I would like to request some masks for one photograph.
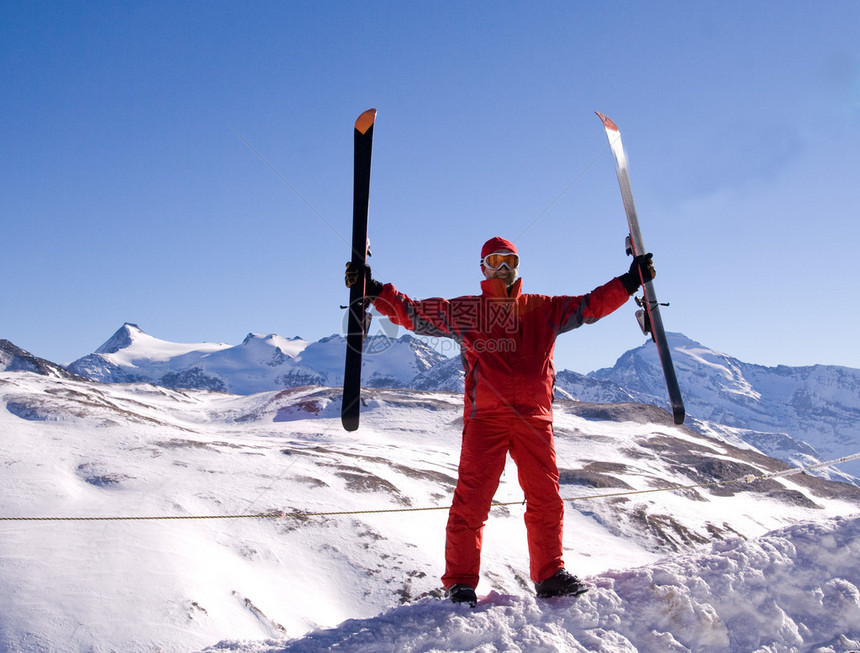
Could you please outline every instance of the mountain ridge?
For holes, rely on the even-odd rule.
[[[799,467],[852,454],[860,450],[860,369],[828,365],[767,367],[744,362],[711,349],[681,334],[667,334],[687,407],[688,423],[702,433],[716,434],[728,441],[741,441]],[[151,337],[135,324],[126,323],[93,353],[63,367],[45,362],[41,369],[73,373],[95,381],[111,383],[151,383],[175,389],[199,389],[237,394],[249,394],[312,385],[339,387],[342,382],[345,337],[335,334],[316,341],[249,333],[240,345],[233,346],[223,343],[174,343]],[[446,358],[420,339],[406,333],[397,339],[379,335],[368,337],[362,380],[367,388],[397,387],[428,391],[463,392],[464,376],[459,357]],[[651,340],[621,355],[614,366],[585,375],[565,369],[556,373],[556,397],[601,403],[633,402],[664,407],[666,403],[663,375]],[[853,461],[842,469],[860,477],[860,462]]]
[[[767,367],[745,362],[709,348],[681,333],[667,334],[690,421],[698,430],[743,440],[769,454],[800,466],[860,451],[860,369],[828,365]],[[336,334],[314,341],[250,333],[240,345],[176,344],[152,338],[128,322],[94,353],[71,363],[67,369],[84,377],[105,382],[150,382],[174,388],[194,388],[245,394],[309,385],[340,386],[342,382],[345,337]],[[418,337],[406,333],[397,339],[381,335],[368,337],[363,365],[363,380],[365,387],[397,387],[455,392],[464,390],[464,374],[458,357],[446,358]],[[603,403],[630,402],[666,406],[666,394],[662,371],[653,342],[649,341],[622,354],[613,367],[600,369],[585,375],[565,369],[556,373],[556,397]],[[843,469],[860,476],[860,462],[852,462]]]

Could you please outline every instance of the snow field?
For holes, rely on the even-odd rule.
[[[19,651],[319,651],[570,651],[846,651],[860,637],[858,612],[857,501],[814,497],[818,510],[748,491],[720,496],[700,490],[567,503],[565,541],[568,567],[595,585],[579,600],[537,601],[530,592],[522,505],[493,508],[486,529],[480,605],[472,612],[439,600],[445,522],[458,460],[460,403],[454,394],[383,390],[372,393],[359,432],[342,432],[330,390],[316,388],[241,397],[198,391],[173,391],[146,385],[108,386],[45,378],[27,373],[0,373],[0,517],[223,516],[304,511],[323,513],[439,506],[442,511],[171,521],[0,522],[0,650]],[[691,481],[654,443],[705,452],[714,460],[733,459],[727,445],[663,425],[581,418],[560,410],[557,421],[560,466],[579,470],[594,461],[616,465],[604,474],[638,489]],[[646,519],[668,514],[679,527],[708,537],[701,545],[674,539],[657,547],[657,536],[629,517],[638,510]],[[497,501],[522,500],[512,465],[503,477]],[[619,487],[564,486],[564,496],[621,491]],[[672,522],[661,523],[663,535],[676,533]],[[717,538],[707,527],[729,525]]]

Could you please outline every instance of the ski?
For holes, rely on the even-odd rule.
[[[368,109],[356,119],[354,131],[354,189],[351,262],[363,272],[356,284],[351,287],[348,314],[346,353],[341,418],[343,426],[347,431],[355,431],[359,425],[361,397],[361,377],[362,351],[369,315],[367,311],[369,303],[365,295],[366,280],[364,271],[369,250],[368,243],[368,210],[373,130],[377,109]]]
[[[652,280],[644,280],[642,285],[644,296],[643,300],[636,300],[645,309],[637,314],[643,333],[650,334],[657,348],[665,379],[675,424],[683,424],[685,417],[685,410],[660,312],[660,305],[657,300]],[[634,256],[647,253],[643,243],[629,179],[627,160],[622,144],[620,132],[616,124],[609,118],[600,112],[596,112],[603,123],[616,164],[616,171],[629,227],[628,250]]]

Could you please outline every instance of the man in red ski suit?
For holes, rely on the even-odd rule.
[[[452,601],[475,603],[479,575],[483,528],[509,452],[518,468],[518,479],[526,498],[525,520],[530,560],[530,575],[539,596],[574,595],[587,590],[579,579],[565,570],[562,555],[562,526],[564,507],[560,494],[552,425],[552,405],[555,376],[553,364],[554,341],[559,334],[593,322],[621,307],[642,282],[655,276],[650,254],[635,258],[628,272],[582,296],[550,296],[522,293],[522,280],[517,278],[519,258],[514,243],[496,236],[485,243],[481,251],[482,295],[417,301],[396,290],[392,284],[380,284],[367,275],[367,295],[374,299],[374,307],[393,322],[421,335],[453,337],[460,345],[465,374],[464,426],[457,483],[447,525],[443,583]],[[346,285],[352,285],[359,277],[359,271],[347,263]]]

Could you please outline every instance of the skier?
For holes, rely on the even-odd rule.
[[[475,604],[479,576],[482,533],[509,451],[516,464],[527,507],[525,515],[530,562],[530,576],[540,597],[575,595],[588,591],[583,582],[565,569],[562,557],[562,525],[564,506],[559,491],[559,478],[553,440],[551,404],[555,377],[552,358],[556,335],[595,321],[621,307],[639,287],[642,279],[651,280],[655,274],[651,254],[636,256],[627,272],[582,296],[550,296],[522,293],[522,279],[518,278],[519,258],[515,244],[496,236],[482,246],[480,265],[485,278],[481,283],[482,295],[415,301],[388,284],[373,280],[367,267],[366,293],[378,311],[395,323],[421,335],[452,337],[460,344],[465,373],[464,424],[458,479],[447,524],[445,554],[446,566],[442,582],[451,601]],[[351,288],[360,277],[361,270],[347,262],[346,285]]]

